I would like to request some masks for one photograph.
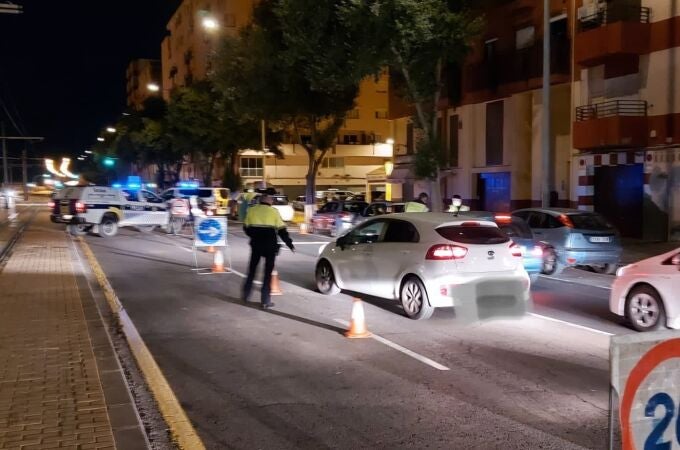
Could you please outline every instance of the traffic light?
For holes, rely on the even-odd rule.
[[[115,165],[115,161],[113,158],[109,157],[105,157],[103,160],[103,165],[110,168],[114,166]]]

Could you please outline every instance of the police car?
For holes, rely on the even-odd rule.
[[[158,196],[152,192],[141,189],[124,189],[101,186],[78,186],[64,188],[50,203],[51,209],[51,220],[56,223],[67,223],[70,234],[81,235],[89,231],[104,237],[110,237],[116,235],[119,227],[128,226],[133,226],[143,231],[150,231],[157,226],[167,227],[169,218],[166,203]]]

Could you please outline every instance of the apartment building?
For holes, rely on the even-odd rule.
[[[543,38],[546,32],[543,28],[543,0],[516,0],[502,2],[485,11],[485,28],[476,41],[462,68],[449,70],[439,114],[439,132],[446,154],[446,164],[441,173],[441,191],[444,199],[459,194],[472,208],[495,211],[506,211],[541,203],[541,132],[543,116],[542,83]],[[551,139],[552,145],[551,184],[554,205],[568,206],[570,193],[571,127],[570,72],[573,16],[570,1],[551,0],[551,59]],[[411,198],[419,192],[428,190],[428,184],[412,178],[412,163],[417,137],[410,120],[397,100],[391,104],[390,116],[394,119],[395,167],[392,177],[395,182],[401,182],[405,198]]]
[[[574,86],[575,115],[573,145],[578,151],[573,163],[577,170],[574,196],[580,208],[598,211],[604,214],[627,236],[657,240],[680,240],[680,70],[680,2],[673,0],[637,0],[600,2],[577,1],[578,19],[574,51],[576,68]]]
[[[157,95],[160,89],[161,77],[161,63],[159,60],[147,59],[135,59],[130,62],[126,71],[126,83],[127,105],[130,109],[141,110],[144,101],[151,95]]]
[[[386,178],[391,158],[391,147],[384,144],[390,132],[388,117],[388,78],[386,74],[378,79],[366,79],[361,86],[355,109],[349,113],[344,126],[339,133],[337,143],[324,161],[317,175],[317,189],[338,188],[375,192],[379,195],[391,194],[392,190]],[[174,88],[190,85],[194,80],[204,79],[211,71],[211,58],[221,36],[225,33],[234,35],[251,20],[255,0],[184,0],[168,23],[168,35],[162,42],[162,86],[164,98],[168,99]],[[246,185],[262,180],[281,189],[291,197],[304,194],[305,178],[308,165],[306,152],[299,146],[288,144],[283,146],[284,159],[256,150],[246,149],[240,153],[240,173]],[[183,168],[183,176],[188,178],[200,176],[190,163]],[[217,182],[222,178],[223,162],[217,162],[212,178]],[[370,187],[367,183],[367,173],[372,173]]]

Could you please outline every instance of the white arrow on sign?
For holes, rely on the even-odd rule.
[[[204,234],[206,234],[210,236],[211,237],[219,236],[221,232],[219,228],[213,227],[208,228],[210,229],[205,230],[199,229],[199,233],[206,235]]]

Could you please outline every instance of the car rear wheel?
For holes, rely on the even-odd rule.
[[[316,282],[318,291],[325,295],[337,295],[341,290],[336,283],[332,267],[328,261],[322,259],[317,266],[316,271]]]
[[[594,272],[604,274],[615,274],[617,269],[617,264],[602,264],[604,265],[600,265],[590,266]]]
[[[563,266],[559,262],[556,252],[553,248],[548,248],[544,250],[542,264],[541,273],[547,275],[557,275],[563,270]]]
[[[141,232],[146,233],[150,233],[154,231],[156,227],[156,225],[150,225],[142,226],[136,226],[136,228]]]
[[[99,226],[99,235],[103,237],[112,237],[116,235],[118,230],[117,219],[113,216],[109,215],[105,215],[102,219]]]
[[[92,227],[92,225],[80,224],[69,224],[67,228],[69,233],[74,236],[82,236],[86,234]]]
[[[400,295],[401,304],[407,316],[412,319],[417,320],[425,320],[431,317],[435,309],[430,305],[424,285],[416,276],[410,276],[402,284]]]
[[[640,331],[646,331],[658,329],[665,325],[665,312],[662,301],[657,291],[650,286],[643,285],[635,288],[628,294],[626,304],[626,316],[635,330]]]

